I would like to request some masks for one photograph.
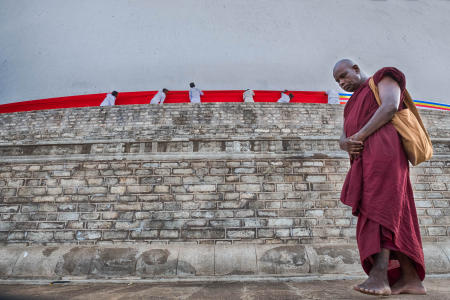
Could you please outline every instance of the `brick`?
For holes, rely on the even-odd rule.
[[[118,212],[114,211],[110,212],[103,212],[101,215],[103,220],[114,220],[118,218],[119,214]]]
[[[14,205],[12,206],[0,206],[0,213],[14,213],[19,211],[19,207],[18,205]]]
[[[143,177],[139,178],[139,182],[141,185],[156,184],[161,184],[163,180],[163,177],[159,176],[152,176],[148,177]],[[164,181],[166,179],[167,177],[164,177]],[[174,178],[180,178],[178,177],[171,177]]]
[[[163,180],[164,184],[166,184],[181,185],[182,183],[182,178],[180,177],[164,177]],[[161,182],[156,182],[159,183]]]
[[[146,211],[150,211],[161,210],[163,209],[163,203],[159,202],[153,202],[151,203],[143,203],[142,210]]]
[[[256,173],[256,168],[235,168],[233,171],[233,173],[238,174],[252,174]]]
[[[232,219],[226,219],[224,220],[212,220],[209,222],[212,227],[240,227],[240,220]]]
[[[53,171],[52,174],[53,177],[69,177],[71,176],[71,172],[69,171]]]
[[[164,205],[164,210],[167,211],[177,211],[181,209],[181,205],[180,203],[172,202],[165,202]]]
[[[60,195],[64,192],[63,191],[61,187],[48,187],[47,190],[47,194],[50,195]]]
[[[292,236],[297,237],[307,237],[311,235],[311,232],[309,228],[293,228],[292,231]]]
[[[43,202],[55,202],[56,198],[57,197],[51,196],[36,196],[31,198],[31,201],[36,203]]]
[[[351,224],[351,220],[349,219],[341,219],[337,218],[336,220],[335,218],[335,225],[340,226],[350,226]]]
[[[153,212],[152,215],[152,219],[155,220],[173,220],[173,213],[169,212]]]
[[[124,185],[133,185],[138,184],[138,179],[133,177],[123,177],[119,178],[119,184]]]
[[[285,194],[283,193],[259,193],[258,195],[258,199],[261,200],[281,200],[285,198]]]
[[[202,218],[211,219],[215,217],[215,213],[211,211],[195,211],[191,213],[191,217],[196,218]]]
[[[257,213],[258,216],[263,217],[277,217],[277,211],[258,210]]]
[[[254,238],[256,235],[256,231],[253,229],[249,229],[245,230],[227,230],[227,236],[228,238],[237,239],[247,239]]]
[[[165,185],[155,185],[154,188],[153,192],[156,193],[169,193],[169,186]]]
[[[101,231],[94,231],[88,230],[90,231],[77,231],[76,234],[76,239],[79,240],[97,240],[101,238]]]
[[[244,219],[244,227],[263,227],[267,226],[268,221],[263,219]]]
[[[151,217],[151,212],[136,212],[135,215],[136,220],[150,219]]]
[[[276,185],[274,184],[267,183],[263,183],[262,186],[262,191],[265,192],[275,192]]]
[[[433,200],[432,203],[433,201],[433,206],[436,208],[445,208],[450,206],[450,201],[448,200]]]
[[[31,231],[26,233],[26,239],[31,241],[38,242],[48,242],[52,240],[53,240],[53,232],[41,232],[43,231],[38,232],[34,231]]]
[[[8,179],[5,185],[7,185],[9,187],[20,187],[24,185],[25,181],[22,179]]]
[[[26,214],[15,214],[8,218],[6,219],[9,220],[16,222],[20,222],[29,221],[31,220],[30,215]]]
[[[428,234],[431,236],[446,236],[446,234],[447,228],[444,226],[436,226],[432,227],[428,227]]]
[[[94,222],[91,221],[87,222],[87,228],[90,229],[108,229],[112,228],[112,222],[100,221],[96,221]]]
[[[58,220],[61,221],[65,221],[78,220],[79,218],[79,213],[73,212],[61,212],[59,213],[58,214]]]
[[[83,222],[73,221],[69,221],[68,223],[67,221],[66,229],[82,229],[84,224]]]
[[[130,193],[134,193],[139,194],[144,193],[148,193],[152,192],[152,186],[145,185],[141,185],[139,186],[127,186],[127,192]]]
[[[289,237],[290,235],[290,229],[275,229],[275,236],[278,237]]]
[[[244,218],[253,217],[255,214],[254,210],[239,210],[235,212],[235,217],[238,218]]]
[[[230,171],[230,169],[228,168],[211,168],[210,170],[210,174],[213,175],[224,175],[229,173]]]
[[[114,210],[121,211],[137,211],[141,209],[141,203],[130,203],[128,204],[114,204]]]
[[[259,229],[258,228],[257,233],[258,238],[269,238],[274,237],[274,230],[272,229]]]
[[[160,238],[178,238],[179,234],[178,230],[161,230],[160,233]]]
[[[149,239],[149,238],[153,239],[158,237],[158,230],[144,230],[140,231],[135,231],[131,232],[131,238],[136,239]]]
[[[54,222],[48,223],[41,222],[38,226],[39,229],[64,229],[65,225],[65,223],[63,222]]]
[[[80,220],[98,220],[100,218],[100,214],[98,213],[82,213],[80,216]]]
[[[181,232],[181,238],[194,239],[221,239],[225,237],[225,230],[223,229],[199,229],[201,230],[195,229],[183,229]]]
[[[148,195],[137,195],[137,199],[140,201],[146,202],[157,201],[161,198],[160,197],[159,195],[152,195],[146,194]]]
[[[107,191],[107,187],[100,186],[98,187],[78,187],[77,191],[78,193],[83,195],[84,194],[106,194],[108,190]]]
[[[204,184],[206,185],[188,185],[187,187],[187,191],[190,192],[212,192],[216,191],[216,186],[214,185],[210,185]]]
[[[39,204],[39,210],[37,211],[44,212],[56,212],[57,210],[57,206],[53,204],[43,203],[45,204]]]
[[[175,175],[189,175],[194,173],[192,169],[185,168],[182,168],[178,169],[172,169],[172,174]]]
[[[75,236],[75,232],[69,231],[58,231],[54,233],[54,239],[57,240],[74,240]]]
[[[214,212],[214,218],[232,218],[234,214],[233,215],[233,211],[229,210],[221,210]]]
[[[8,235],[7,240],[11,241],[18,240],[24,240],[25,238],[25,232],[10,232]]]
[[[18,189],[18,196],[34,196],[45,195],[46,193],[46,188],[42,187],[23,187]],[[3,193],[3,190],[2,191]]]
[[[268,226],[271,227],[288,227],[293,225],[293,220],[291,219],[280,218],[278,219],[269,219]]]
[[[276,184],[276,188],[277,192],[289,192],[293,190],[292,185],[290,184]]]
[[[310,201],[306,201],[300,200],[298,201],[283,201],[282,203],[282,207],[285,209],[309,209],[313,207],[314,206],[314,202]]]
[[[83,212],[90,212],[95,211],[96,207],[95,204],[85,203],[81,203],[79,204],[78,205],[78,211]],[[74,207],[75,207],[74,205],[70,204],[71,205]],[[109,209],[109,208],[110,207],[106,208]]]
[[[111,186],[110,190],[111,194],[124,194],[126,191],[126,186]]]
[[[82,179],[61,179],[60,181],[60,185],[64,187],[81,186],[86,186],[87,184],[86,180]]]
[[[219,201],[223,200],[223,194],[221,193],[208,193],[204,194],[195,194],[195,199],[199,201]]]
[[[426,211],[427,215],[432,216],[439,216],[443,215],[443,213],[441,209],[426,209]]]
[[[243,192],[260,192],[261,190],[261,185],[259,184],[236,184],[236,191]]]
[[[336,189],[337,190],[341,190],[342,188],[340,185],[328,184],[329,183],[325,184],[313,183],[311,189],[311,190],[316,191],[332,191]]]
[[[280,209],[281,207],[281,202],[279,201],[267,201],[269,202],[265,202],[265,208],[268,209]]]
[[[228,182],[239,182],[240,178],[238,175],[228,175],[226,176],[225,177],[225,181]],[[248,180],[250,180],[249,178]]]
[[[322,210],[310,210],[306,211],[306,216],[309,217],[323,217],[324,213],[324,211]]]

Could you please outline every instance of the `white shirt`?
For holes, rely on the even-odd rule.
[[[151,99],[150,104],[163,104],[164,101],[166,97],[166,94],[161,90],[160,89],[156,95]]]
[[[190,88],[189,92],[189,96],[191,103],[201,103],[200,96],[204,94],[203,93],[201,90],[195,87],[194,88]]]
[[[248,90],[243,93],[243,98],[244,102],[254,102],[253,96],[255,95],[254,91],[252,90]]]
[[[284,93],[282,93],[281,96],[281,98],[276,102],[281,103],[288,103],[290,102],[290,98],[289,95],[288,95]]]
[[[340,104],[339,95],[339,94],[336,90],[330,89],[331,90],[327,90],[328,99],[328,103],[331,104]]]
[[[107,95],[103,101],[100,105],[101,106],[114,106],[115,104],[116,97],[111,94],[107,94]]]

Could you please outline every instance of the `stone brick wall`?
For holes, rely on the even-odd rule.
[[[197,243],[201,244],[258,243],[349,243],[355,238],[355,218],[351,216],[351,210],[339,202],[340,190],[349,166],[345,153],[339,150],[337,140],[341,130],[342,107],[312,104],[224,104],[144,106],[124,106],[108,108],[84,108],[8,114],[0,114],[0,240],[4,243],[45,243],[49,245],[64,243],[94,244],[127,243]],[[450,124],[447,112],[421,111],[434,142],[436,156],[432,160],[411,169],[411,178],[415,192],[416,204],[424,242],[449,241],[450,231]]]

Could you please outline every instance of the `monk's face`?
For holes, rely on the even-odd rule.
[[[354,92],[360,86],[361,82],[361,75],[359,67],[355,65],[352,66],[344,63],[337,66],[336,67],[333,72],[333,75],[336,81],[342,89],[348,92]]]

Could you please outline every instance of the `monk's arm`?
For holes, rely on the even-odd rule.
[[[386,76],[378,83],[378,88],[381,101],[381,106],[377,110],[372,117],[360,131],[355,134],[352,138],[358,141],[363,141],[373,133],[392,119],[398,108],[400,102],[401,92],[400,88],[398,84],[395,80],[390,77]]]

